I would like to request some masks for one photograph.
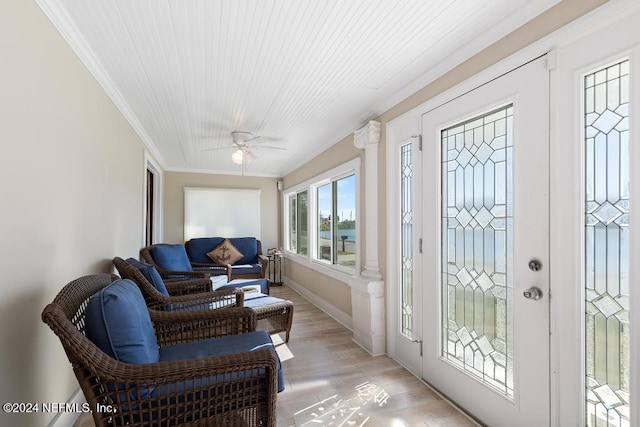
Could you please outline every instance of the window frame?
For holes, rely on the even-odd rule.
[[[298,263],[334,278],[342,280],[346,277],[353,277],[359,275],[361,268],[361,235],[360,230],[362,219],[360,201],[360,158],[358,157],[294,186],[287,188],[283,191],[283,207],[284,211],[283,220],[283,241],[286,242],[284,250],[285,257],[289,260]],[[318,188],[331,183],[331,192],[333,197],[333,183],[353,175],[355,179],[355,221],[356,259],[354,267],[349,267],[319,259],[318,246]],[[307,190],[307,254],[301,254],[291,250],[290,231],[291,214],[290,209],[290,196],[295,196]],[[297,228],[297,233],[300,234],[300,222],[298,219]]]
[[[307,255],[309,251],[308,235],[307,235],[306,253],[300,251],[300,240],[301,236],[300,229],[302,216],[300,215],[301,199],[302,194],[306,193],[306,213],[307,233],[308,233],[309,201],[308,189],[305,188],[295,192],[291,192],[284,195],[285,210],[287,217],[285,220],[287,226],[284,230],[285,234],[286,249],[292,253],[303,256]],[[295,250],[292,249],[292,218],[295,222],[296,245]],[[291,209],[295,204],[295,215],[292,215]]]

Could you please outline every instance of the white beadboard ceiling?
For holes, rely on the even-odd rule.
[[[36,0],[166,170],[238,174],[243,168],[231,162],[231,131],[247,131],[260,136],[253,151],[257,158],[243,172],[248,175],[283,177],[423,86],[550,7],[560,0],[166,0]],[[260,147],[265,145],[286,148],[286,152]]]

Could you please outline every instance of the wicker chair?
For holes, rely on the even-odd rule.
[[[148,307],[160,310],[171,310],[175,311],[216,308],[224,304],[232,303],[238,306],[247,306],[255,312],[256,318],[256,330],[262,330],[272,334],[285,332],[285,342],[289,342],[294,306],[291,301],[276,298],[255,292],[246,293],[238,288],[220,288],[215,291],[179,297],[168,297],[160,293],[148,280],[139,269],[120,257],[114,257],[113,262],[121,277],[131,280],[139,286],[147,303]],[[232,301],[228,301],[231,294],[235,297]]]
[[[227,276],[227,281],[231,280],[231,266],[197,266],[193,267],[190,262],[185,263],[185,268],[179,271],[167,269],[158,264],[153,255],[154,249],[159,246],[165,244],[155,244],[144,247],[140,251],[140,257],[143,262],[153,265],[164,279],[173,280],[180,280],[196,278],[208,278],[212,276],[225,275]],[[184,257],[188,260],[185,249]],[[179,245],[171,245],[177,247]],[[180,245],[184,249],[184,246]]]
[[[67,284],[43,311],[42,318],[60,339],[85,397],[93,412],[95,426],[120,425],[142,426],[152,425],[276,426],[275,406],[279,380],[278,371],[279,361],[273,347],[233,354],[210,356],[201,358],[138,364],[123,363],[106,354],[87,337],[87,309],[90,297],[110,285],[119,276],[104,274],[80,277]],[[148,310],[159,348],[174,350],[193,342],[214,337],[224,340],[235,334],[249,334],[255,328],[255,314],[247,308],[234,307],[215,310],[203,310],[176,313]]]
[[[244,303],[244,291],[237,288],[223,288],[211,291],[204,287],[188,286],[190,282],[198,283],[203,280],[211,285],[210,279],[199,279],[179,281],[175,283],[164,283],[169,295],[163,294],[151,283],[147,279],[141,271],[127,261],[119,257],[114,257],[113,263],[121,277],[131,280],[138,285],[148,307],[155,310],[164,311],[179,311],[205,309],[214,309],[233,306],[242,307]],[[178,288],[178,292],[172,292],[171,288]]]

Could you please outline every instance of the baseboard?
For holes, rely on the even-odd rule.
[[[282,277],[285,284],[294,290],[316,307],[328,315],[341,324],[350,331],[353,332],[352,324],[353,326],[352,317],[346,314],[337,308],[299,284],[291,280],[287,277]]]
[[[48,427],[68,427],[73,426],[78,418],[83,413],[79,412],[73,412],[59,412],[52,420],[48,425]],[[80,408],[86,401],[82,392],[80,388],[78,387],[67,401],[70,407],[75,407]]]

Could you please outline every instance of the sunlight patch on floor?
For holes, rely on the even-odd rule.
[[[294,358],[294,356],[292,352],[288,346],[284,341],[280,335],[274,333],[271,337],[277,353],[279,357],[281,362]]]
[[[322,400],[317,403],[300,410],[294,414],[295,425],[300,427],[305,426],[351,426],[358,427],[365,426],[371,417],[366,414],[368,408],[375,407],[383,407],[388,401],[390,396],[383,388],[367,381],[355,387],[355,393],[351,396],[344,398],[337,394],[335,394]],[[397,426],[405,425],[400,422]]]

